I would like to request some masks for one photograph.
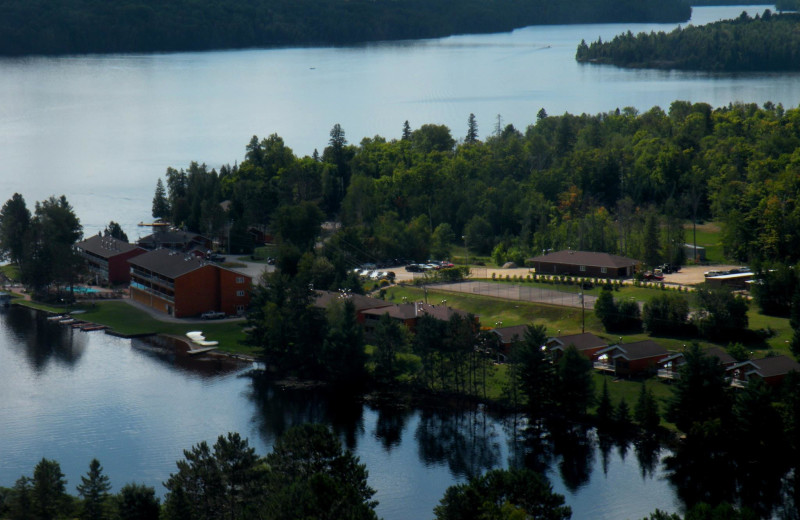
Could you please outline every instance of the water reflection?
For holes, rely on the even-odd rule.
[[[481,410],[454,411],[446,410],[423,410],[420,414],[420,419],[415,435],[421,460],[428,465],[446,463],[452,474],[458,477],[470,478],[481,474],[488,470],[499,466],[501,461],[501,453],[498,423],[494,420],[489,420],[486,413]]]
[[[252,381],[252,389],[248,396],[256,405],[258,412],[255,418],[260,433],[267,444],[273,444],[275,439],[293,426],[305,423],[316,423],[327,424],[341,438],[348,449],[355,451],[357,447],[357,436],[364,432],[363,419],[363,404],[351,395],[323,392],[313,388],[293,388],[275,383],[267,378],[259,371],[254,371],[249,374]]]
[[[84,333],[76,330],[67,325],[62,325],[56,322],[48,321],[45,313],[18,306],[13,306],[7,309],[3,310],[2,317],[4,323],[12,332],[17,341],[13,342],[16,347],[23,348],[26,359],[30,367],[35,373],[39,374],[46,370],[51,360],[70,367],[79,361],[86,347],[86,339]]]
[[[574,493],[589,481],[593,467],[594,443],[593,430],[582,425],[562,423],[552,423],[551,428],[551,434],[553,445],[553,453],[561,458],[558,465],[560,475],[567,489]]]
[[[375,428],[374,435],[379,440],[386,451],[390,451],[401,443],[402,438],[402,434],[406,427],[406,424],[412,413],[410,409],[406,408],[387,408],[383,407],[378,409],[378,415]]]
[[[225,356],[212,354],[206,354],[194,356],[188,354],[189,347],[184,341],[167,336],[149,336],[147,337],[131,339],[131,346],[145,355],[181,372],[205,379],[226,375],[242,369],[247,363]]]

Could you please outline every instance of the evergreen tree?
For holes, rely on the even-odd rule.
[[[701,426],[704,422],[723,419],[729,415],[730,410],[729,385],[725,378],[725,371],[718,358],[706,355],[695,342],[684,353],[685,362],[679,369],[680,377],[675,380],[672,386],[673,390],[673,396],[668,405],[666,417],[668,421],[673,422],[681,431],[688,433],[696,426]]]
[[[375,370],[375,378],[382,384],[388,386],[394,385],[399,374],[399,367],[396,355],[408,349],[409,341],[407,329],[399,322],[391,318],[387,312],[381,316],[375,329],[375,352],[374,356]]]
[[[465,144],[475,144],[478,140],[478,129],[476,119],[474,114],[470,113],[468,120],[468,126],[467,133],[465,139]]]
[[[631,422],[630,409],[626,401],[623,397],[618,404],[615,412],[614,419],[617,427],[623,430],[630,428]]]
[[[658,409],[658,404],[651,390],[646,388],[646,383],[642,382],[639,396],[635,408],[634,415],[635,419],[640,426],[647,431],[653,431],[658,428],[660,421],[660,417]]]
[[[120,240],[124,242],[128,242],[128,238],[126,234],[118,223],[112,220],[106,227],[103,233],[104,236],[114,238]]]
[[[7,515],[10,520],[35,520],[34,511],[33,479],[22,475],[15,483],[3,505],[7,508]]]
[[[594,304],[594,311],[595,315],[603,324],[604,328],[608,331],[616,329],[616,326],[619,321],[619,312],[611,290],[608,288],[604,287]]]
[[[30,239],[28,231],[31,224],[31,215],[21,194],[15,193],[3,206],[0,212],[0,252],[3,258],[22,267],[25,261],[26,243]]]
[[[603,386],[600,399],[597,408],[596,412],[598,424],[601,428],[609,426],[613,421],[614,410],[611,402],[606,377],[603,380]]]
[[[444,496],[434,510],[436,520],[496,520],[533,518],[544,520],[568,520],[571,516],[571,509],[564,505],[564,496],[554,493],[551,486],[544,476],[529,469],[510,469],[508,470],[492,470],[481,476],[473,477],[468,483],[451,486],[446,491]]]
[[[558,364],[558,385],[557,400],[561,409],[567,416],[576,417],[584,415],[588,407],[592,405],[595,396],[594,391],[593,369],[592,362],[578,352],[574,345],[570,345],[565,351]]]
[[[527,397],[527,409],[531,420],[538,420],[552,404],[554,391],[554,385],[556,380],[553,365],[546,352],[542,349],[547,339],[546,329],[542,324],[527,326],[523,340],[515,344],[515,349],[512,353],[512,364],[518,369],[522,392]]]
[[[90,463],[89,470],[86,476],[81,476],[81,483],[77,487],[78,494],[83,500],[81,518],[85,520],[98,520],[107,517],[107,506],[109,494],[111,486],[108,476],[104,475],[102,467],[97,459],[93,459]]]
[[[33,510],[37,519],[48,520],[57,518],[68,513],[69,497],[66,492],[66,481],[60,467],[59,462],[43,458],[35,467],[33,477],[33,487],[32,491],[33,503]]]
[[[402,135],[401,139],[404,141],[409,141],[411,138],[412,133],[409,122],[407,119],[403,124]]]
[[[152,209],[151,213],[153,218],[158,219],[165,219],[169,218],[171,213],[169,201],[168,201],[165,187],[160,177],[156,184],[155,192],[152,204]]]
[[[364,345],[362,327],[357,321],[355,307],[351,299],[347,298],[339,305],[332,306],[328,311],[329,321],[328,333],[323,345],[324,364],[328,371],[328,377],[335,385],[355,388],[364,384],[366,377],[365,365],[366,361],[366,354],[364,350]]]
[[[653,268],[657,267],[661,262],[659,234],[660,236],[658,215],[651,211],[647,216],[645,221],[643,241],[644,257],[645,264]]]
[[[116,498],[116,509],[119,520],[159,520],[160,508],[159,500],[155,495],[155,491],[153,487],[131,483],[122,487]],[[186,515],[181,518],[188,518]]]
[[[603,390],[600,394],[600,400],[597,404],[597,422],[601,427],[605,427],[612,423],[614,418],[614,407],[611,403],[611,397],[608,392],[608,380],[603,377]]]

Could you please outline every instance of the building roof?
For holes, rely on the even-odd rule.
[[[166,249],[157,249],[140,255],[128,260],[131,265],[148,270],[174,280],[183,275],[208,265],[217,266],[201,259],[190,253],[182,253]]]
[[[335,301],[339,301],[345,298],[350,300],[354,305],[356,312],[360,312],[369,309],[392,306],[393,304],[384,300],[379,299],[357,294],[347,293],[345,297],[344,293],[329,291],[316,291],[315,306],[325,308]]]
[[[719,347],[710,347],[702,351],[704,355],[717,358],[723,366],[728,366],[736,363],[736,359],[731,356],[727,351]],[[672,361],[682,365],[685,361],[685,357],[683,352],[670,355],[659,361],[660,364],[664,364]]]
[[[596,348],[600,348],[608,346],[608,342],[591,333],[581,333],[579,334],[565,335],[554,337],[548,339],[548,344],[556,343],[557,344],[550,347],[559,349],[574,345],[578,351]]]
[[[667,356],[668,352],[665,348],[651,340],[644,340],[638,342],[614,345],[602,350],[596,354],[601,355],[607,353],[617,352],[613,357],[622,357],[630,361],[662,356]]]
[[[493,329],[492,331],[499,336],[502,343],[510,343],[523,340],[528,327],[528,325],[517,325],[515,326],[501,327]]]
[[[161,245],[179,244],[184,247],[188,246],[194,242],[205,243],[210,242],[209,239],[199,234],[173,229],[168,230],[162,230],[146,236],[138,240],[138,244],[145,246],[150,246],[157,247]]]
[[[747,373],[754,373],[764,378],[784,375],[792,371],[800,372],[800,364],[788,356],[780,355],[754,360],[750,360],[733,366],[728,370],[732,370],[749,365],[753,368]]]
[[[95,235],[75,244],[75,247],[84,251],[106,259],[135,250],[144,250],[136,245],[108,236],[104,237],[99,234]]]
[[[376,315],[388,314],[393,318],[404,320],[412,319],[427,315],[443,321],[449,321],[452,316],[457,314],[467,318],[468,313],[450,307],[433,305],[420,302],[408,303],[386,307],[370,309],[363,311],[363,314]]]
[[[621,268],[639,265],[640,261],[620,256],[606,253],[570,250],[564,250],[556,252],[552,252],[529,259],[528,262],[543,262],[570,265],[580,265],[596,267]]]

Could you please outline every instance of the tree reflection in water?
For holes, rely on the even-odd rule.
[[[560,458],[558,465],[560,475],[567,489],[573,493],[588,482],[592,471],[594,448],[594,441],[593,430],[582,425],[568,423],[560,421],[550,423],[550,429],[553,445],[553,453]]]
[[[24,345],[26,358],[30,366],[35,372],[40,373],[45,370],[52,359],[70,367],[80,360],[86,345],[86,339],[82,332],[76,331],[69,326],[48,321],[46,313],[22,307],[14,306],[2,311],[4,321],[13,332],[17,340],[15,345]]]
[[[439,410],[422,410],[420,416],[420,420],[415,434],[421,459],[427,464],[447,464],[452,474],[456,476],[470,478],[481,474],[500,465],[501,457],[500,438],[495,421],[488,421],[484,410],[459,411]]]
[[[401,443],[403,430],[405,429],[407,421],[411,414],[411,410],[407,408],[379,408],[374,435],[381,443],[387,452]]]

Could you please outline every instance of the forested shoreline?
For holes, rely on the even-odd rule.
[[[296,0],[232,0],[225,2],[206,0],[128,0],[117,2],[94,0],[0,0],[0,55],[163,52],[301,45],[332,45],[374,41],[440,37],[455,34],[501,32],[528,25],[575,23],[640,22],[676,22],[688,20],[692,10],[684,0],[650,0],[643,2],[628,0],[571,0],[563,2],[496,0],[492,2],[443,0],[428,2],[420,0],[373,2],[366,0]]]
[[[610,42],[604,42],[600,39],[587,45],[584,40],[578,46],[576,56],[578,62],[616,65],[620,67],[695,70],[714,72],[783,72],[800,70],[800,34],[797,30],[800,13],[774,14],[767,10],[762,14],[751,18],[744,12],[736,19],[717,22],[701,26],[680,27],[669,33],[660,32],[640,33],[634,36],[630,31],[616,36]]]

